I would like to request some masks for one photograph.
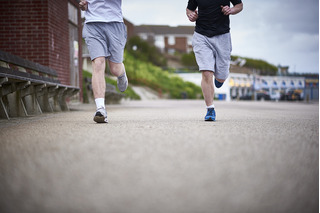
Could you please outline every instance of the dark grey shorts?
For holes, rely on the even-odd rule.
[[[213,71],[216,78],[226,80],[229,74],[231,54],[232,49],[230,33],[209,37],[202,35],[196,32],[194,32],[192,43],[193,47],[193,50],[195,54],[197,63],[201,72],[205,70],[209,71]]]
[[[122,22],[112,22],[108,23],[104,22],[94,22],[90,23],[86,23],[83,28],[83,38],[85,39],[89,52],[91,60],[93,60],[98,57],[102,56],[107,58],[111,61],[117,63],[122,63],[123,59],[123,55],[124,49],[126,43],[127,35],[125,24]]]

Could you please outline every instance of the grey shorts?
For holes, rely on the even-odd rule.
[[[197,63],[201,72],[205,70],[209,71],[213,71],[215,78],[224,80],[228,78],[229,73],[231,54],[232,49],[230,32],[220,35],[209,37],[202,35],[194,31],[193,39],[192,40],[193,50],[195,54]]]
[[[121,22],[112,22],[108,23],[102,22],[94,22],[90,23],[86,23],[83,28],[83,38],[85,39],[89,52],[91,60],[94,60],[95,58],[103,56],[107,58],[111,61],[117,63],[122,63],[123,59],[123,55],[125,44],[126,44],[127,34],[125,25]]]

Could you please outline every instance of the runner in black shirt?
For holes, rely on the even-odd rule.
[[[237,7],[242,8],[241,0],[230,0],[232,1],[226,0],[189,0],[187,9],[191,11],[195,11],[198,7],[198,18],[196,21],[196,27],[195,31],[203,35],[210,37],[221,34],[228,33],[230,29],[229,26],[229,15],[233,13],[230,12],[237,9]],[[240,4],[235,8],[230,8],[230,1],[234,5]],[[224,6],[226,11],[228,10],[226,16],[222,11],[222,7],[220,6]]]
[[[229,73],[231,50],[232,51],[229,22],[229,15],[234,15],[242,11],[243,5],[241,0],[189,0],[186,12],[187,16],[192,23],[196,21],[196,25],[192,43],[197,62],[199,69],[202,73],[202,80],[201,85],[206,105],[207,105],[207,113],[205,117],[205,121],[215,121],[216,117],[213,101],[214,96],[213,75],[215,76],[215,87],[220,88],[223,84],[223,83],[228,77]],[[230,7],[230,2],[235,6]]]

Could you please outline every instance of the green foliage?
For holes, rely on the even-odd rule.
[[[91,79],[92,78],[92,74],[89,72],[85,70],[83,70],[83,97],[84,103],[89,103],[89,98],[88,94],[90,91],[89,92],[87,87],[86,89],[86,81],[85,83],[86,78],[89,79]],[[130,86],[128,86],[127,90],[122,94],[125,94],[125,98],[128,98],[134,100],[139,100],[141,99],[140,96],[136,94]],[[111,84],[115,86],[117,91],[120,92],[117,86],[117,81],[114,80],[106,77],[105,79],[107,84],[108,83]]]
[[[91,73],[90,73],[87,71],[83,70],[82,75],[82,82],[83,80],[82,84],[83,98],[83,103],[89,103],[89,94],[90,92],[88,88],[87,89],[87,85],[86,81],[87,79],[91,79]]]
[[[278,68],[275,66],[263,60],[259,59],[255,59],[243,57],[235,56],[231,56],[231,60],[235,61],[237,58],[241,58],[246,60],[246,64],[243,66],[248,68],[257,70],[261,75],[276,75],[277,73]]]
[[[140,61],[150,62],[157,66],[164,67],[167,65],[167,61],[163,55],[154,45],[150,45],[147,41],[142,40],[139,36],[134,36],[127,42],[126,47],[127,51],[137,59],[142,60]]]
[[[92,78],[92,74],[89,72],[85,70],[83,70],[82,75],[83,79],[88,78],[92,79],[90,78]]]
[[[124,62],[126,67],[127,75],[131,84],[142,85],[147,86],[158,92],[160,96],[163,95],[169,95],[169,98],[175,99],[188,98],[193,99],[201,97],[202,92],[200,87],[192,83],[186,82],[179,77],[148,62],[145,62],[136,58],[125,50]]]
[[[139,100],[141,99],[139,95],[135,93],[133,89],[129,86],[128,87],[125,92],[122,93],[125,94],[125,98],[128,98],[132,100]],[[117,81],[109,78],[106,78],[106,82],[115,86],[117,91],[120,92],[117,86]]]
[[[198,67],[195,56],[194,52],[192,50],[192,52],[184,54],[181,57],[181,63],[186,67],[190,69],[194,69]]]

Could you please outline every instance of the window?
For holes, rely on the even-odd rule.
[[[148,39],[148,35],[143,33],[138,35],[140,36],[140,38],[144,40],[147,40]]]
[[[175,45],[175,37],[173,36],[169,36],[168,39],[168,44],[171,45]]]
[[[192,45],[192,36],[188,36],[187,40],[187,44],[190,45]]]

